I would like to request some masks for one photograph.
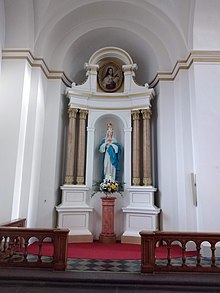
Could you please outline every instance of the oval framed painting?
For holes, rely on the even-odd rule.
[[[98,78],[99,85],[102,90],[106,92],[114,92],[118,90],[121,87],[123,79],[123,74],[121,69],[116,63],[112,62],[109,62],[105,64],[99,69]]]

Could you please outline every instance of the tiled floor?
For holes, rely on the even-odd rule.
[[[69,257],[67,264],[67,271],[79,271],[92,272],[96,271],[107,272],[121,272],[126,273],[124,272],[135,273],[140,273],[141,260],[107,260],[85,259],[70,259]],[[196,257],[186,257],[186,266],[196,266]],[[171,264],[174,266],[182,266],[182,258],[176,258],[171,260]],[[211,258],[201,258],[201,266],[211,266]],[[167,266],[167,259],[160,259],[155,262],[159,265]],[[217,266],[220,266],[220,258],[217,258],[216,263]]]
[[[120,272],[139,273],[140,271],[141,260],[106,260],[86,259],[68,259],[67,266],[67,270],[70,271],[85,271],[89,272],[89,271],[116,272]]]

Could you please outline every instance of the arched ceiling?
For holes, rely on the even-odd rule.
[[[43,57],[51,70],[64,70],[67,75],[78,84],[85,79],[84,63],[88,61],[91,55],[97,50],[103,47],[112,46],[121,48],[128,52],[138,67],[136,78],[139,83],[143,84],[152,80],[158,71],[170,71],[178,59],[186,58],[189,50],[189,38],[188,33],[193,0],[135,0],[61,0],[34,0],[35,28],[35,45],[34,54],[39,57]]]

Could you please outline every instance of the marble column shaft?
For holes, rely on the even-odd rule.
[[[145,109],[141,111],[143,120],[143,185],[147,186],[151,186],[152,184],[151,165],[151,136],[150,123],[151,113],[152,115],[151,109]]]
[[[138,110],[134,110],[133,112],[132,110],[133,126],[133,150],[132,165],[133,169],[132,180],[132,184],[137,186],[140,185],[140,111]]]
[[[69,116],[68,139],[67,150],[66,166],[66,169],[65,184],[73,184],[73,180],[74,164],[75,150],[76,130],[76,117],[78,109],[73,108],[69,108],[68,110]]]
[[[85,154],[86,144],[85,146],[86,138],[86,117],[88,113],[88,111],[86,110],[80,110],[79,113],[79,130],[78,147],[77,166],[77,184],[84,184],[85,165]]]

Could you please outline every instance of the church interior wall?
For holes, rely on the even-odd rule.
[[[219,63],[214,65],[210,63],[199,63],[194,65],[195,95],[195,106],[193,114],[195,118],[195,130],[194,128],[195,136],[195,163],[197,175],[198,207],[198,229],[201,231],[213,231],[219,231],[218,216],[220,211],[219,207],[220,169],[220,154],[219,156],[220,142],[218,132],[219,132],[220,118],[219,114],[220,104],[219,94],[220,88],[219,80],[220,78],[220,67]]]
[[[157,109],[157,161],[158,165],[157,180],[157,186],[158,191],[156,195],[160,200],[160,207],[162,207],[161,217],[160,222],[160,226],[162,230],[178,230],[178,212],[177,207],[178,203],[177,196],[177,175],[175,137],[175,124],[174,101],[174,97],[173,82],[160,82],[160,83],[157,89],[156,101]]]
[[[2,123],[0,125],[1,135],[1,161],[0,176],[1,180],[0,191],[3,209],[0,214],[0,221],[6,221],[12,217],[23,216],[28,218],[28,225],[52,227],[56,225],[56,215],[54,207],[59,203],[61,194],[60,187],[64,181],[66,136],[67,126],[67,100],[64,94],[66,86],[58,79],[47,79],[41,69],[32,67],[26,60],[19,58],[12,60],[2,58],[2,48],[28,49],[38,57],[47,57],[51,68],[60,70],[63,64],[68,64],[68,72],[72,77],[77,75],[74,69],[78,63],[87,61],[85,57],[88,53],[80,55],[82,45],[87,43],[89,34],[92,39],[98,31],[104,37],[105,19],[102,14],[102,20],[94,22],[86,32],[83,26],[76,27],[78,34],[73,41],[74,29],[64,37],[68,39],[68,46],[60,41],[62,32],[56,40],[54,33],[50,35],[55,43],[49,43],[49,34],[66,23],[61,21],[57,26],[43,23],[40,18],[33,21],[33,1],[18,0],[8,1],[0,0],[0,95],[2,98],[0,110]],[[156,139],[152,157],[156,158],[153,169],[155,186],[158,190],[156,196],[162,210],[161,217],[161,230],[183,230],[218,231],[219,201],[220,150],[219,130],[220,120],[219,116],[220,68],[219,61],[211,64],[207,61],[203,63],[196,62],[185,70],[180,70],[174,80],[161,80],[156,88],[156,95],[153,105],[155,111],[153,128]],[[156,70],[172,70],[171,65],[179,59],[187,57],[187,43],[190,33],[187,29],[192,30],[192,50],[219,50],[220,44],[219,34],[220,20],[219,16],[220,4],[219,0],[212,0],[212,5],[206,0],[188,1],[195,4],[192,27],[187,27],[188,20],[182,12],[177,25],[178,29],[168,30],[173,24],[164,13],[160,15],[157,10],[150,6],[157,18],[153,23],[156,31],[151,27],[135,25],[130,28],[136,43],[141,42],[141,56],[149,57],[154,50],[155,62],[149,62],[146,75],[141,74],[142,80],[147,80],[156,75]],[[126,18],[133,19],[134,9],[131,15],[127,13],[122,22],[114,23],[114,29],[119,31],[119,44],[123,45],[122,31],[125,38],[131,33],[126,30],[131,23]],[[191,189],[190,172],[196,173],[197,207]],[[158,14],[168,26],[164,26],[162,32]],[[94,15],[87,15],[89,20],[98,19],[97,10]],[[148,45],[143,34],[151,37],[152,42]],[[68,15],[70,7],[66,1],[65,6]],[[173,41],[178,33],[184,38],[178,37],[178,41]],[[4,22],[4,10],[8,16]],[[94,220],[100,218],[100,214],[96,214]],[[155,36],[161,36],[163,43]],[[148,54],[142,48],[149,48]],[[120,221],[118,233],[122,230]],[[167,15],[173,13],[168,8]],[[50,17],[51,22],[57,19]],[[134,7],[131,3],[126,7]],[[165,31],[169,33],[168,38]],[[34,36],[36,43],[34,47]],[[86,11],[86,6],[82,8]]]
[[[64,170],[65,140],[67,113],[67,100],[64,95],[65,86],[63,84],[60,80],[51,80],[47,82],[47,87],[45,111],[45,119],[44,132],[42,144],[42,155],[40,176],[39,189],[39,199],[37,213],[37,226],[41,226],[54,227],[56,224],[56,216],[55,207],[59,202],[61,194],[60,187],[64,180]]]
[[[4,4],[4,0],[0,0],[0,76],[1,74],[2,55],[2,49],[4,48],[5,36],[5,13]]]
[[[24,0],[16,1],[4,1],[5,9],[5,13],[7,16],[5,19],[5,47],[8,48],[23,48],[21,49],[28,48],[33,52],[34,46],[34,34],[35,30],[34,23],[33,18],[34,20],[33,5],[33,0],[29,1]]]
[[[29,96],[31,77],[31,68],[27,61],[21,60],[3,60],[2,67],[0,97],[8,97],[1,102],[1,118],[4,119],[4,123],[1,123],[1,131],[2,135],[1,140],[1,145],[2,153],[5,154],[2,158],[1,165],[5,167],[1,169],[1,177],[2,181],[1,188],[1,194],[8,194],[4,197],[5,203],[5,208],[2,217],[6,219],[10,218],[12,215],[17,218],[20,205],[23,163],[25,155],[24,151],[26,135],[26,125],[28,113]],[[11,84],[13,84],[13,90],[8,90],[11,89]]]
[[[197,209],[194,196],[195,196],[194,192],[192,179],[195,172],[194,163],[194,150],[193,145],[194,143],[192,133],[192,111],[191,98],[189,84],[189,71],[184,70],[179,73],[174,82],[175,110],[175,136],[177,160],[176,159],[177,169],[177,185],[178,207],[177,205],[178,212],[179,230],[184,231],[197,231]]]
[[[22,216],[27,218],[27,225],[31,227],[35,227],[37,220],[37,209],[39,197],[39,189],[41,168],[41,164],[42,150],[45,116],[45,110],[47,87],[47,80],[41,70],[37,69],[32,69],[32,78],[30,96],[29,111],[27,125],[27,130],[25,152],[26,156],[25,157],[23,171],[23,182],[21,195],[22,195],[21,201],[22,203],[20,213]]]
[[[220,27],[220,17],[219,19],[220,2],[217,0],[212,0],[211,5],[208,1],[204,0],[196,0],[195,4],[194,21],[192,28],[193,36],[193,50],[219,50],[220,46],[220,40],[218,34]]]

